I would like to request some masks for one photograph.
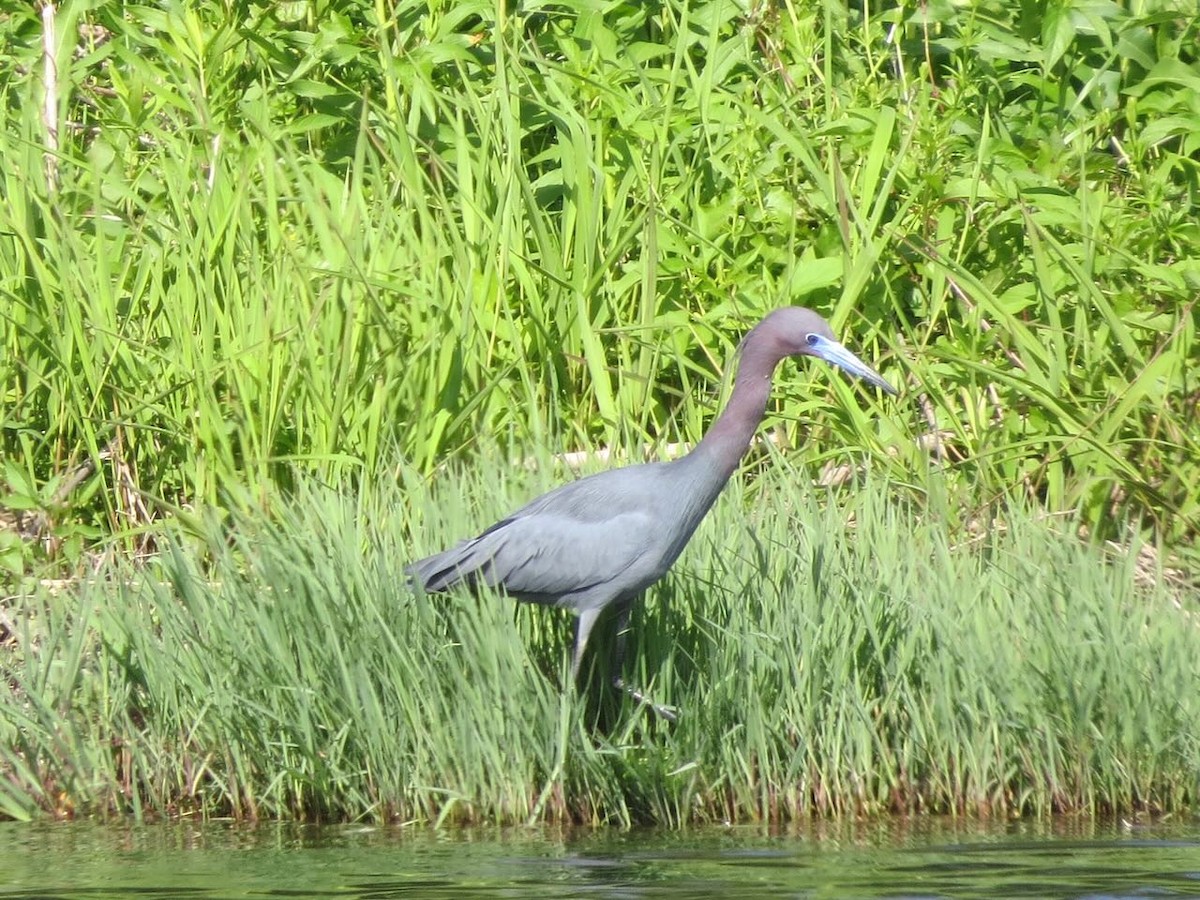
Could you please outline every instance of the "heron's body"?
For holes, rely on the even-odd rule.
[[[580,630],[589,630],[597,615],[610,605],[625,606],[662,577],[678,557],[723,486],[717,483],[702,493],[690,490],[695,460],[687,457],[670,463],[652,463],[605,471],[561,486],[536,499],[477,536],[410,567],[426,591],[442,591],[460,582],[498,587],[517,600],[573,609],[581,617]]]
[[[573,609],[579,617],[573,659],[573,673],[577,675],[587,639],[599,614],[611,606],[616,608],[622,634],[632,602],[665,574],[677,559],[742,458],[766,409],[774,366],[787,355],[816,355],[893,392],[886,382],[834,340],[826,322],[807,309],[785,308],[769,315],[746,338],[733,394],[724,412],[693,451],[678,460],[613,469],[568,483],[539,497],[475,537],[411,565],[407,570],[427,593],[446,590],[457,585],[497,587],[518,600]],[[624,644],[619,635],[616,663],[619,668]],[[617,670],[613,681],[622,684]]]

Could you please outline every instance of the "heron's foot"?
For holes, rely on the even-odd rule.
[[[638,703],[646,705],[657,715],[668,722],[674,723],[678,721],[679,711],[677,707],[664,706],[656,703],[640,690],[625,683],[624,679],[618,676],[613,679],[613,686],[627,694]]]

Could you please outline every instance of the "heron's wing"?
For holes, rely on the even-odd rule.
[[[652,546],[655,528],[653,518],[644,512],[625,512],[600,520],[583,520],[564,515],[544,514],[522,518],[493,533],[497,539],[488,582],[517,595],[557,595],[577,592],[605,584],[624,585]]]
[[[652,516],[642,511],[615,512],[607,517],[579,516],[569,510],[528,509],[493,526],[478,537],[461,543],[446,551],[413,564],[408,570],[429,591],[443,590],[457,583],[482,584],[502,588],[516,597],[550,603],[563,596],[612,584],[617,591],[637,576],[658,530]]]
[[[499,586],[518,598],[543,603],[556,603],[565,597],[587,591],[599,594],[641,589],[661,575],[658,562],[667,558],[672,539],[671,505],[663,500],[675,487],[663,477],[669,470],[665,464],[647,464],[606,471],[564,485],[536,499],[476,537],[436,555],[414,563],[407,571],[428,591],[440,591],[459,583]]]

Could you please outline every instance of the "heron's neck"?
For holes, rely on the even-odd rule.
[[[725,409],[692,452],[723,484],[735,471],[748,448],[764,416],[771,389],[773,372],[779,360],[778,356],[766,353],[752,341],[748,341],[744,348],[733,391]]]

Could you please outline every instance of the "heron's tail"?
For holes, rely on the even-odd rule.
[[[443,592],[457,585],[474,587],[484,575],[490,561],[478,548],[479,538],[464,541],[449,549],[417,561],[407,566],[404,571],[414,586],[427,593]]]

